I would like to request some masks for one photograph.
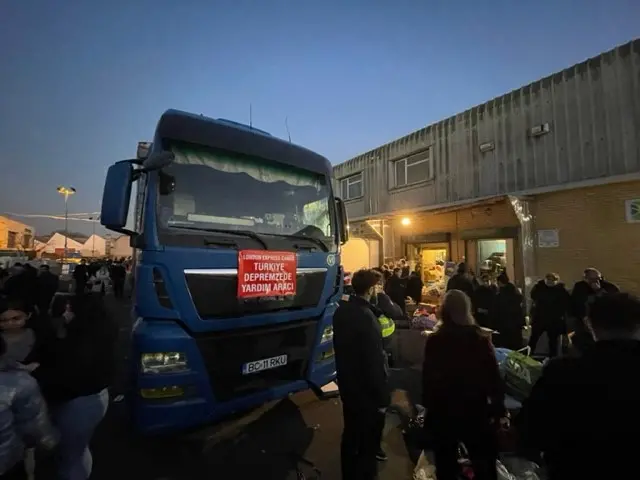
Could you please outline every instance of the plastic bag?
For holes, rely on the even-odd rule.
[[[495,354],[496,360],[498,364],[500,373],[502,378],[504,379],[506,375],[506,361],[509,355],[513,350],[505,348],[495,348]]]
[[[517,400],[521,401],[527,398],[533,386],[542,374],[543,367],[542,363],[532,358],[521,351],[513,351],[508,354],[504,367],[505,381],[508,393]]]
[[[518,480],[513,474],[509,472],[505,466],[498,460],[496,462],[497,476],[498,480]]]
[[[437,480],[435,470],[435,464],[434,464],[431,452],[427,452],[423,451],[420,456],[416,465],[414,469],[413,476],[413,480]]]
[[[543,480],[545,477],[543,470],[536,463],[521,457],[511,456],[503,456],[501,459],[502,463],[512,475],[515,480]]]
[[[506,348],[497,347],[496,349],[495,347],[495,355],[497,363],[500,365],[505,363],[509,355],[513,350]]]

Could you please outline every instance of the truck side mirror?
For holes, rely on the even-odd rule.
[[[346,209],[345,205],[342,199],[338,198],[335,198],[339,222],[340,245],[343,245],[347,242],[349,238],[348,221]]]
[[[100,220],[102,225],[111,230],[127,234],[133,233],[125,229],[128,215],[132,185],[134,177],[134,168],[132,162],[124,161],[115,164],[109,167],[106,178],[104,187]]]

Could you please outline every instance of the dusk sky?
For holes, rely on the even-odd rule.
[[[169,107],[248,123],[251,103],[254,126],[286,138],[285,117],[288,121],[293,141],[326,155],[334,164],[640,36],[640,0],[397,0],[393,1],[217,0],[116,0],[111,2],[10,0],[0,4],[0,213],[62,214],[64,202],[55,189],[60,184],[74,186],[79,192],[69,200],[70,212],[99,211],[105,171],[112,162],[135,155],[136,142],[150,139],[160,114]],[[62,221],[26,219],[41,234],[63,226]],[[89,223],[73,222],[69,229],[92,232]]]

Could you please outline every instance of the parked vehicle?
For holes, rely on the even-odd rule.
[[[348,240],[346,212],[341,200],[334,197],[331,183],[332,167],[326,158],[254,128],[234,122],[169,110],[158,121],[153,143],[139,143],[138,158],[119,162],[109,168],[104,189],[101,223],[109,229],[129,235],[135,252],[134,295],[136,322],[133,330],[131,400],[136,429],[151,433],[196,426],[311,386],[317,392],[336,378],[332,341],[332,317],[343,290],[339,246]],[[133,230],[126,227],[132,185],[137,184]]]

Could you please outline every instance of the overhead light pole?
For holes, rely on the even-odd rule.
[[[64,196],[65,210],[64,219],[65,225],[64,230],[65,228],[64,252],[62,261],[63,265],[66,260],[67,256],[68,228],[68,197],[76,193],[76,189],[72,187],[58,186],[57,188],[57,192]]]

